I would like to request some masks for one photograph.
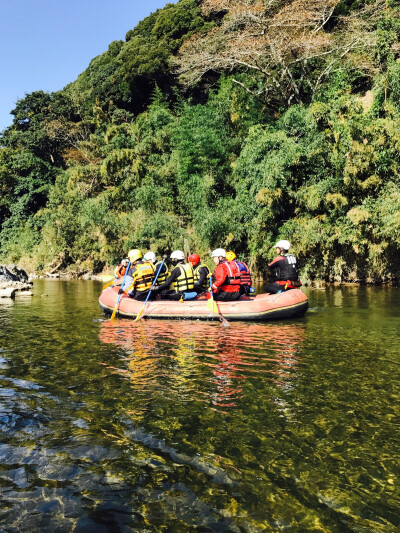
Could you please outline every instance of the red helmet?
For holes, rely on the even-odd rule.
[[[194,253],[194,254],[189,255],[188,260],[193,266],[200,262],[200,256],[198,254]]]

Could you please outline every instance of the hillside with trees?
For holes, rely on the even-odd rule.
[[[400,0],[180,0],[152,14],[127,33],[125,40],[111,42],[106,52],[93,59],[85,71],[61,91],[50,94],[40,90],[26,95],[15,107],[13,124],[2,132],[0,140],[0,262],[14,262],[30,271],[65,270],[74,273],[97,272],[120,261],[133,246],[161,254],[178,248],[208,256],[211,249],[221,246],[233,249],[261,276],[265,276],[276,238],[290,239],[306,280],[384,282],[400,280]]]

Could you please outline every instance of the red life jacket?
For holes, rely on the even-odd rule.
[[[118,278],[123,278],[126,270],[126,266],[120,264],[115,268],[114,275]]]
[[[234,261],[228,261],[224,260],[215,267],[214,273],[214,282],[212,286],[214,292],[218,292],[222,291],[227,292],[239,292],[240,288],[240,272],[238,267]]]
[[[241,274],[238,266],[235,261],[226,261],[222,263],[222,265],[227,277],[224,283],[220,288],[222,291],[229,292],[235,292],[239,290],[241,283]]]
[[[249,286],[249,288],[252,284],[251,274],[249,269],[247,265],[244,263],[239,261],[235,261],[239,269],[240,273],[240,282],[242,286]]]

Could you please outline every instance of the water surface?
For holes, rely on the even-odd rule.
[[[193,321],[109,320],[102,315],[97,300],[101,285],[96,282],[38,281],[34,284],[34,297],[0,304],[0,519],[1,531],[47,531],[114,532],[145,531],[257,532],[265,531],[314,532],[396,532],[400,527],[399,462],[400,388],[399,384],[400,342],[400,289],[350,287],[308,291],[310,309],[303,319],[265,323],[232,322],[227,329],[218,323]]]

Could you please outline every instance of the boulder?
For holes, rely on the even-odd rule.
[[[13,264],[10,264],[6,266],[0,264],[0,282],[7,281],[15,281],[28,282],[28,276],[24,270],[20,268]]]
[[[9,287],[5,288],[0,288],[0,298],[14,298],[15,294],[15,293],[17,289],[13,287]]]
[[[18,290],[26,290],[32,288],[32,284],[33,283],[29,282],[28,276],[24,270],[20,268],[13,264],[8,265],[4,265],[0,264],[0,290],[11,288]]]

